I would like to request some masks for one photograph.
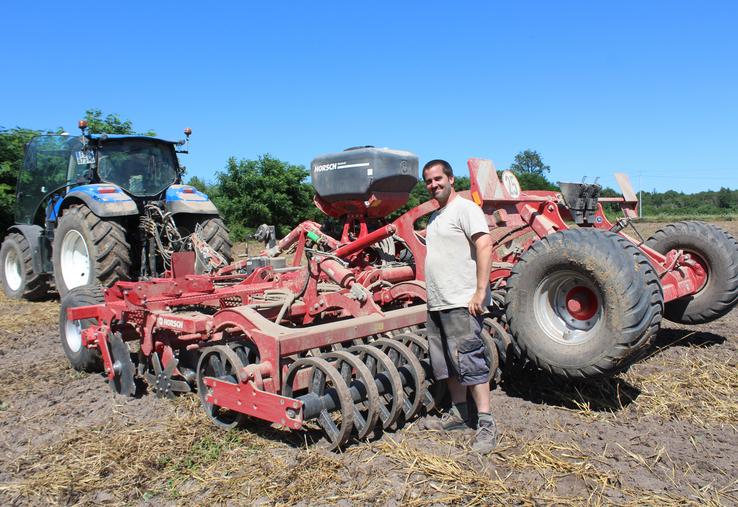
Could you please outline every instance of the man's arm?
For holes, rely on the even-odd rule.
[[[473,235],[472,240],[475,247],[476,255],[476,290],[468,305],[469,312],[473,315],[482,315],[486,309],[483,304],[489,285],[489,280],[491,264],[492,244],[491,236],[487,233],[480,232]]]

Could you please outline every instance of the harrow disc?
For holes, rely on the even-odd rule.
[[[352,432],[354,416],[354,403],[348,385],[338,370],[327,361],[319,357],[304,357],[296,360],[290,367],[286,376],[284,384],[283,395],[289,397],[293,397],[293,385],[299,371],[311,368],[310,378],[307,389],[307,394],[298,397],[304,404],[305,419],[315,418],[323,431],[325,439],[325,447],[331,450],[339,448],[347,442]]]
[[[234,350],[225,345],[219,345],[204,349],[197,364],[197,388],[201,403],[208,417],[220,428],[229,429],[242,425],[246,418],[244,414],[220,407],[214,403],[207,402],[205,397],[212,392],[204,383],[205,377],[210,377],[236,384],[240,381],[237,374],[243,366],[241,360]]]
[[[347,351],[340,350],[323,355],[322,358],[328,360],[339,372],[346,383],[349,387],[354,404],[354,416],[353,425],[359,439],[364,439],[373,431],[380,413],[380,401],[377,387],[371,372],[367,366],[356,356]]]
[[[357,355],[368,368],[374,378],[380,397],[379,411],[383,429],[386,429],[395,424],[402,413],[405,395],[400,374],[393,362],[385,353],[378,348],[368,345],[356,345],[347,350]]]
[[[403,404],[403,414],[406,421],[412,418],[417,412],[421,404],[424,400],[425,383],[425,376],[424,371],[417,357],[411,352],[409,348],[398,341],[394,339],[381,338],[372,342],[372,346],[376,347],[383,351],[392,361],[403,379],[403,389],[405,394],[405,398]]]
[[[402,343],[419,359],[425,375],[423,398],[422,404],[426,412],[430,412],[440,404],[447,390],[445,382],[436,382],[432,370],[430,362],[428,342],[426,338],[412,332],[396,334],[394,338]]]
[[[109,335],[109,349],[112,357],[114,377],[109,383],[112,390],[118,394],[129,397],[134,396],[136,392],[135,373],[135,368],[131,358],[128,346],[117,332]]]
[[[177,392],[185,393],[190,392],[191,388],[187,382],[173,378],[174,371],[178,364],[178,360],[175,356],[168,362],[167,367],[163,369],[157,352],[153,352],[149,357],[150,365],[150,369],[146,372],[144,376],[151,390],[155,393],[157,397],[173,399]]]

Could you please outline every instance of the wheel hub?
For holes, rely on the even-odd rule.
[[[21,263],[17,253],[14,248],[10,248],[4,262],[5,279],[9,289],[12,291],[16,291],[22,286],[22,278]]]
[[[62,242],[60,255],[62,276],[68,290],[88,283],[90,276],[90,257],[86,242],[82,235],[76,230],[70,230],[65,235]]]
[[[598,305],[596,296],[589,288],[582,286],[577,286],[566,293],[566,308],[573,317],[578,320],[585,321],[593,317],[597,311]]]
[[[577,271],[569,270],[562,270],[543,278],[537,287],[534,303],[534,312],[542,328],[551,339],[557,342],[570,345],[584,343],[590,339],[592,331],[601,322],[603,315],[601,296],[599,291],[590,278]]]

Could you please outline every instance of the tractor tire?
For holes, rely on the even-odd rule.
[[[202,226],[202,238],[217,252],[223,256],[228,264],[233,263],[232,244],[229,236],[229,232],[222,219],[216,216],[208,215],[180,215],[174,217],[177,226],[183,236],[193,233],[197,224]]]
[[[99,372],[103,371],[103,364],[99,348],[89,349],[82,345],[81,331],[96,323],[96,319],[87,319],[80,321],[70,321],[67,317],[67,309],[84,306],[99,304],[104,302],[103,289],[98,285],[83,285],[70,290],[61,300],[60,329],[61,345],[72,367],[78,371]]]
[[[572,229],[552,234],[533,244],[511,271],[506,296],[506,317],[511,332],[522,353],[540,368],[557,375],[575,378],[585,378],[607,376],[624,370],[644,355],[652,343],[659,328],[663,306],[663,292],[659,279],[649,261],[631,242],[613,233],[596,230]]]
[[[0,248],[0,274],[2,278],[2,288],[6,296],[12,299],[20,299],[24,298],[30,301],[34,301],[42,299],[48,295],[49,285],[48,275],[36,273],[33,266],[31,246],[22,234],[16,232],[12,232],[7,235]]]
[[[728,233],[715,225],[697,221],[684,221],[670,224],[659,230],[645,242],[647,246],[663,254],[673,249],[683,250],[699,263],[707,274],[707,280],[697,293],[666,303],[664,317],[673,322],[685,324],[699,324],[712,321],[728,313],[738,302],[738,242]]]
[[[79,286],[98,283],[105,287],[109,287],[119,280],[128,280],[131,268],[130,244],[126,241],[126,231],[122,224],[113,219],[97,217],[86,205],[78,204],[64,210],[56,229],[52,256],[55,283],[60,297],[64,297],[71,289]]]

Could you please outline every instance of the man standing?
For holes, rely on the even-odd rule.
[[[478,411],[478,428],[472,444],[472,450],[482,453],[488,452],[496,446],[496,425],[490,410],[489,367],[485,359],[484,346],[480,336],[482,315],[490,302],[489,279],[492,245],[488,227],[483,211],[474,203],[457,195],[453,187],[454,179],[452,168],[448,162],[436,159],[429,162],[423,167],[422,176],[428,192],[440,204],[440,209],[431,215],[426,232],[427,254],[425,264],[428,312],[427,327],[431,363],[436,381],[446,380],[453,404],[452,409],[436,422],[435,428],[448,431],[468,429],[469,414],[466,391],[470,392]]]

